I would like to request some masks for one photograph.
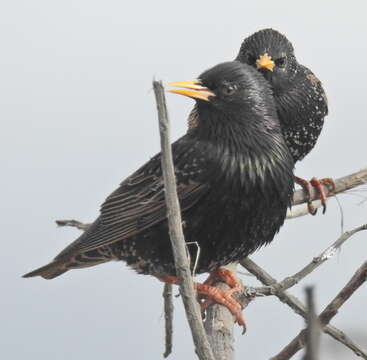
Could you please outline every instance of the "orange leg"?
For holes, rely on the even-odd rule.
[[[239,292],[241,291],[241,284],[240,282],[233,272],[227,269],[222,268],[218,268],[210,273],[208,278],[205,280],[204,284],[207,285],[212,285],[216,282],[218,281],[222,281],[226,283],[227,285],[231,287],[232,293]],[[208,298],[201,302],[201,308],[203,312],[207,307],[213,303],[213,299],[212,298]]]
[[[327,197],[323,185],[326,185],[330,191],[334,191],[335,187],[335,181],[331,178],[318,179],[314,177],[309,181],[295,176],[295,182],[301,186],[304,190],[306,194],[309,213],[314,216],[317,212],[317,209],[314,207],[310,198],[311,189],[312,185],[320,194],[320,198],[323,208],[323,215],[326,211],[326,207]]]
[[[214,301],[228,308],[230,312],[234,315],[238,324],[244,327],[245,332],[245,322],[242,313],[242,307],[238,301],[232,297],[233,293],[241,291],[241,284],[240,282],[232,271],[220,268],[211,273],[207,280],[203,284],[199,283],[194,284],[198,294],[203,295],[207,297],[205,301],[200,303],[202,311],[205,311],[206,307]],[[228,290],[221,290],[211,285],[218,280],[222,280],[232,288]],[[162,281],[174,284],[180,283],[176,277],[169,276],[158,278]]]

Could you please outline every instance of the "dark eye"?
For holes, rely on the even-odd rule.
[[[256,61],[256,57],[250,54],[248,54],[247,57],[247,64],[250,65],[255,65]]]
[[[221,91],[224,95],[228,96],[232,95],[236,92],[237,88],[235,85],[227,84],[228,85],[223,85]]]
[[[286,64],[286,57],[282,57],[280,58],[275,60],[275,65],[280,68],[284,68]]]

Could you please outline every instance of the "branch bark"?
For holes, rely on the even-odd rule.
[[[367,353],[351,340],[345,333],[331,325],[326,325],[322,330],[327,334],[347,347],[351,350],[358,356],[364,359],[367,359]],[[277,283],[276,279],[255,263],[248,258],[241,261],[240,264],[246,268],[249,272],[256,276],[258,280],[264,284],[269,286],[273,285]],[[307,314],[306,308],[303,304],[298,298],[293,295],[291,295],[284,291],[273,293],[280,301],[286,304],[291,308],[298,314],[304,318],[306,318]]]
[[[215,303],[207,308],[205,321],[204,324],[208,338],[214,352],[215,358],[218,360],[234,360],[235,353],[234,344],[234,336],[233,332],[234,324],[234,317],[227,308]],[[225,290],[229,289],[228,285],[222,282],[218,282],[212,285],[218,288]],[[235,272],[237,264],[232,263],[223,267]]]
[[[278,293],[286,290],[300,282],[304,278],[312,272],[318,267],[326,261],[333,257],[334,255],[341,246],[356,233],[362,231],[367,230],[367,223],[350,231],[344,233],[330,246],[326,249],[318,256],[313,258],[312,261],[305,266],[299,271],[293,275],[287,277],[283,280],[277,283],[273,284],[268,288],[258,289],[257,292],[263,295],[270,295]],[[246,261],[242,263],[245,268]]]
[[[337,313],[340,308],[353,294],[367,279],[367,261],[362,264],[362,265],[353,276],[351,279],[343,288],[328,306],[324,310],[318,317],[321,327],[325,327],[330,321]],[[305,344],[306,330],[304,329],[279,353],[270,360],[288,360],[301,349],[303,348]],[[362,354],[356,354],[360,356]]]
[[[316,314],[314,296],[313,291],[314,291],[313,287],[308,287],[304,290],[306,291],[307,311],[307,316],[306,320],[307,324],[306,335],[306,350],[304,360],[319,360],[319,350],[320,330],[320,326],[319,321]]]
[[[346,192],[346,191],[361,185],[367,185],[367,167],[357,172],[340,178],[335,180],[335,188],[332,193],[327,186],[323,185],[327,197],[333,196],[337,194]],[[293,206],[291,210],[287,214],[287,219],[303,216],[308,214],[307,206],[296,206],[298,205],[306,203],[307,199],[304,191],[301,189],[296,191],[295,192],[293,198]],[[318,199],[319,195],[316,190],[312,186],[311,193],[311,200],[316,200],[313,204],[316,208],[320,207],[321,203]]]
[[[367,229],[367,224],[345,233],[335,242],[301,270],[294,275],[290,276],[279,282],[258,265],[248,258],[240,261],[240,264],[248,270],[251,274],[255,275],[260,282],[268,286],[253,288],[247,288],[245,292],[241,295],[239,299],[244,307],[248,305],[256,296],[273,295],[277,297],[282,302],[286,304],[302,317],[306,318],[307,314],[307,310],[301,301],[294,296],[287,293],[285,290],[293,286],[324,262],[332,257],[340,246],[353,235],[358,232]],[[215,340],[211,337],[218,338],[222,336],[222,340],[225,344],[219,346],[222,348],[227,347],[229,350],[233,345],[233,317],[225,307],[216,304],[208,308],[208,312],[205,327],[213,344],[219,342]],[[347,347],[360,357],[367,360],[367,353],[351,340],[345,333],[331,325],[327,325],[321,330]],[[60,220],[56,221],[59,226],[72,226],[82,230],[86,230],[90,224],[85,224],[75,220]],[[232,356],[233,351],[229,351],[229,356]]]
[[[165,351],[163,355],[165,359],[166,358],[172,353],[172,348],[173,326],[173,312],[174,310],[172,294],[172,285],[167,283],[164,286],[163,294],[162,295],[164,299],[164,305],[165,327]]]
[[[340,178],[335,180],[335,189],[332,193],[327,186],[323,185],[326,195],[330,197],[336,194],[341,193],[361,185],[367,184],[367,167],[357,172]],[[306,197],[304,192],[302,189],[295,191],[293,198],[293,205],[298,205],[306,202]],[[318,199],[319,195],[313,187],[311,190],[311,200],[315,200]]]
[[[159,122],[159,128],[161,140],[161,148],[162,170],[165,189],[165,195],[167,207],[167,214],[169,227],[169,231],[175,263],[177,277],[178,277],[181,294],[196,350],[197,355],[203,360],[215,360],[207,338],[201,318],[201,314],[198,303],[196,299],[196,293],[190,270],[189,260],[186,252],[185,243],[182,227],[181,213],[176,188],[176,181],[175,177],[171,146],[169,136],[169,121],[164,92],[164,88],[161,82],[153,81],[153,87],[156,99]]]

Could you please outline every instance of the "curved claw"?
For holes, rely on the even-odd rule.
[[[319,192],[320,196],[321,203],[323,207],[323,214],[325,214],[327,206],[326,204],[327,202],[327,196],[324,189],[323,185],[325,185],[328,187],[329,191],[334,191],[335,189],[335,183],[333,179],[329,178],[318,179],[314,177],[310,180],[311,185]]]
[[[209,298],[200,305],[203,312],[207,306],[213,301],[227,307],[229,311],[233,314],[235,318],[237,323],[242,326],[245,326],[245,322],[242,313],[242,307],[232,296],[233,293],[238,292],[238,289],[223,290],[209,285],[197,283],[196,288],[199,294],[205,295]],[[206,301],[209,300],[210,302]]]
[[[207,307],[214,302],[216,302],[226,307],[232,314],[235,318],[238,324],[244,328],[242,334],[244,334],[246,330],[246,326],[242,311],[242,305],[231,295],[242,290],[242,286],[240,282],[233,272],[227,269],[220,268],[210,273],[210,274],[207,280],[203,284],[199,283],[194,284],[199,295],[205,295],[205,300],[200,302],[201,311],[204,312]],[[229,290],[222,290],[211,285],[218,280],[221,280],[231,287]],[[177,277],[171,276],[166,276],[158,278],[162,281],[171,284],[179,284]]]
[[[335,183],[332,178],[328,178],[318,179],[314,177],[309,181],[295,176],[295,182],[300,185],[303,189],[306,195],[308,210],[311,215],[316,215],[318,209],[312,204],[311,197],[311,187],[314,187],[318,192],[320,196],[320,200],[323,208],[323,214],[325,214],[327,206],[326,207],[327,197],[323,185],[326,185],[331,192],[335,190]]]
[[[206,281],[202,284],[196,284],[196,287],[199,294],[206,296],[206,299],[200,304],[202,312],[204,312],[208,306],[215,302],[223,305],[228,308],[230,312],[234,315],[238,324],[243,327],[243,334],[246,330],[245,321],[242,314],[242,305],[236,300],[231,295],[242,290],[242,285],[241,283],[233,272],[227,269],[219,268],[210,273],[210,274]],[[219,289],[211,285],[218,281],[222,281],[232,288],[228,290]]]

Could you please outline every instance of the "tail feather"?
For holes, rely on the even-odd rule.
[[[65,263],[61,263],[57,261],[53,261],[53,262],[39,268],[24,275],[23,274],[23,278],[27,278],[31,277],[40,276],[44,278],[45,279],[52,279],[62,274],[68,270],[65,265]]]

